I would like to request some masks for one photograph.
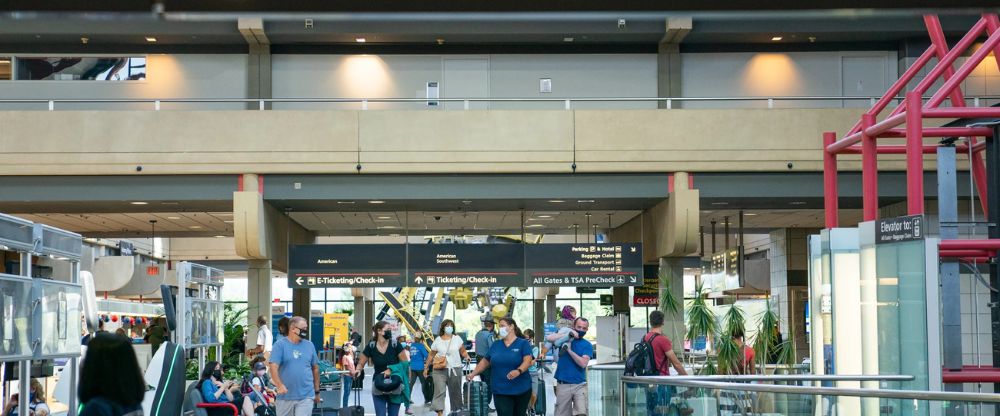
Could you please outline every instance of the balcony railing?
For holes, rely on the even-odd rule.
[[[18,99],[0,98],[0,110],[36,110],[40,111],[121,109],[128,110],[202,110],[223,109],[270,110],[293,109],[303,110],[316,109],[370,110],[379,109],[473,110],[482,109],[566,109],[662,108],[667,109],[688,108],[864,108],[872,106],[881,97],[851,96],[802,96],[742,97],[638,97],[520,98],[335,98],[269,98],[265,99],[243,98],[124,98],[102,99],[40,99],[36,98]],[[966,106],[985,107],[1000,103],[1000,96],[975,96],[966,98]],[[897,104],[904,98],[897,97]]]

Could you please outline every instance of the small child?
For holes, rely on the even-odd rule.
[[[568,343],[571,339],[570,333],[575,331],[573,324],[576,319],[576,309],[570,305],[566,305],[562,308],[561,317],[556,324],[557,328],[557,332],[549,335],[546,339],[552,347],[551,349],[558,349],[568,345]]]

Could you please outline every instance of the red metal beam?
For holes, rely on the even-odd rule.
[[[942,375],[942,382],[952,384],[967,383],[1000,383],[1000,369],[973,371],[963,370],[959,371],[944,371]]]
[[[953,258],[976,257],[985,257],[987,258],[995,256],[995,252],[984,250],[941,250],[938,255],[943,258]]]
[[[823,151],[824,180],[824,196],[825,218],[825,226],[829,229],[838,227],[839,223],[838,214],[838,195],[836,154],[828,151]],[[829,148],[836,140],[836,132],[824,132],[823,135],[824,148]]]
[[[872,221],[877,219],[878,215],[878,183],[876,138],[863,133],[875,123],[875,116],[871,114],[862,114],[862,169],[863,199],[863,221]]]
[[[973,148],[973,153],[970,161],[971,167],[971,171],[974,181],[975,187],[979,194],[979,199],[984,215],[988,217],[988,197],[987,172],[983,156],[980,152],[985,149],[986,141],[979,142],[974,138],[970,138],[970,144]]]
[[[939,60],[944,58],[947,54],[948,50],[948,46],[939,20],[936,15],[925,15],[924,19],[935,53]],[[961,89],[954,89],[950,95],[953,107],[964,107],[966,106]],[[945,81],[950,80],[955,74],[952,65],[948,65],[945,69],[943,75]]]
[[[946,68],[948,68],[968,49],[973,45],[986,28],[986,21],[982,17],[959,41],[935,66],[922,80],[913,90],[922,95],[942,76]],[[895,114],[902,111],[903,106],[901,105],[892,113]]]
[[[987,127],[927,127],[923,129],[923,137],[983,137],[992,135],[992,129]],[[898,138],[905,137],[905,129],[889,129],[877,137],[882,138]]]
[[[1000,239],[972,239],[968,240],[941,240],[939,243],[939,249],[943,251],[947,250],[951,251],[956,250],[978,250],[995,251],[1000,250]]]
[[[895,98],[913,79],[927,64],[935,55],[935,48],[931,46],[908,68],[900,78],[896,80],[886,93],[881,97],[871,109],[867,111],[867,114],[871,114],[876,116],[882,112]],[[858,132],[861,127],[861,122],[859,121],[850,130],[847,135],[851,135]]]
[[[964,108],[929,108],[923,110],[923,118],[983,118],[1000,117],[1000,107],[968,107]],[[1000,34],[1000,30],[996,33]]]
[[[959,87],[961,84],[994,48],[1000,46],[1000,31],[994,31],[983,44],[983,46],[977,50],[964,62],[955,75],[955,76],[947,80],[929,100],[925,106],[928,108],[937,108],[945,98]]]
[[[908,147],[901,145],[880,145],[876,147],[877,154],[905,154]],[[844,150],[841,154],[864,154],[861,146],[853,146]],[[923,145],[923,154],[936,154],[939,147],[938,145]],[[956,153],[967,153],[969,148],[965,145],[956,145]],[[984,150],[983,141],[974,147],[973,151],[978,152]]]
[[[924,213],[923,155],[922,136],[921,98],[919,92],[907,92],[906,97],[906,144],[907,150],[906,154],[907,198],[908,215],[919,215]],[[868,133],[867,128],[864,133]]]
[[[906,116],[902,114],[896,114],[866,129],[864,133],[872,136],[877,137],[887,130],[894,128],[902,124],[906,121]],[[838,141],[830,145],[825,147],[826,152],[839,153],[844,149],[861,141],[861,132],[859,132],[849,135]]]

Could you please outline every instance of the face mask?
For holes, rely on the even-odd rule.
[[[580,338],[584,337],[584,335],[588,332],[585,330],[576,330]]]
[[[257,372],[257,376],[260,377],[261,377],[265,374],[266,370],[260,370],[258,371]]]
[[[308,331],[306,330],[300,329],[298,333],[300,338],[304,339],[308,339]]]
[[[223,377],[223,374],[221,370],[216,370],[213,372],[213,376],[216,380],[221,381]]]
[[[499,330],[499,334],[501,338],[505,338],[509,333],[509,331],[507,327],[500,327]]]
[[[450,335],[451,334],[454,332],[454,328],[451,326],[446,326],[445,329],[445,333]]]
[[[391,340],[392,338],[392,334],[390,330],[385,330],[383,333],[383,337],[387,340]]]

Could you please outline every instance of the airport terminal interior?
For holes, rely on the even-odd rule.
[[[350,2],[245,0],[49,1],[0,0],[0,416],[98,416],[627,415],[1000,416],[1000,20],[997,3],[972,1],[693,2],[507,1]]]

